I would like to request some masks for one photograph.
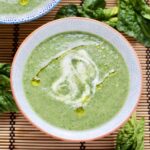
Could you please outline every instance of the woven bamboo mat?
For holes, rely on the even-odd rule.
[[[21,113],[11,113],[5,114],[0,116],[0,150],[50,150],[50,149],[54,150],[65,149],[63,150],[81,149],[81,150],[85,149],[94,150],[92,149],[107,150],[113,150],[115,147],[116,132],[102,139],[97,140],[89,142],[66,142],[55,139],[46,135],[31,125],[31,123],[26,120]],[[27,35],[40,26],[49,21],[53,20],[55,14],[60,7],[71,2],[72,3],[80,4],[80,0],[63,0],[52,12],[38,20],[32,22],[19,25],[0,25],[0,62],[11,63],[14,55],[17,49],[17,48]],[[143,78],[143,88],[142,93],[139,104],[137,108],[136,113],[138,118],[145,117],[146,122],[145,127],[145,150],[150,150],[150,49],[146,48],[140,44],[132,38],[127,37],[137,53],[140,60],[142,66]],[[114,6],[116,0],[107,0],[108,3],[107,6],[110,7]]]

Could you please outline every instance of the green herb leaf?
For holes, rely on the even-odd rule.
[[[117,136],[117,141],[116,150],[144,150],[144,119],[142,119],[139,121],[137,121],[135,116],[133,116],[120,131]]]
[[[99,8],[105,8],[106,4],[105,0],[84,0],[83,3],[83,7],[88,8],[92,10],[95,10]]]
[[[8,64],[0,64],[0,74],[7,75],[5,76],[10,77],[10,65]]]
[[[113,27],[116,27],[118,22],[118,18],[116,17],[112,17],[114,18],[110,18],[108,21],[104,21],[104,22]]]
[[[146,2],[145,0],[131,0],[131,2],[135,10],[140,14],[146,19],[149,19],[150,21],[150,8]]]
[[[100,8],[95,11],[96,17],[98,20],[102,20],[107,21],[110,19],[115,18],[113,17],[117,16],[119,8],[118,10],[118,7],[114,7],[112,8],[102,9]]]
[[[130,36],[135,38],[140,42],[144,44],[145,46],[150,47],[150,21],[146,19],[139,14],[138,14],[130,0],[120,0],[119,3],[119,11],[118,18],[117,29],[120,31],[122,31]]]
[[[79,14],[78,13],[78,9],[76,5],[68,5],[61,7],[59,11],[57,13],[55,19],[67,17],[74,16],[78,16]]]
[[[17,108],[15,103],[13,99],[10,87],[10,65],[8,64],[0,64],[0,115],[1,113],[10,112],[17,112]]]

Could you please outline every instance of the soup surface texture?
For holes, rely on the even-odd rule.
[[[49,1],[47,0],[31,0],[27,1],[27,0],[25,2],[21,2],[21,0],[0,0],[0,15],[17,15],[21,14],[20,15],[25,13],[30,12],[39,7],[43,4],[44,4]]]
[[[64,32],[56,35],[45,40],[36,47],[31,54],[25,66],[23,79],[24,91],[29,103],[37,114],[44,120],[52,125],[69,130],[84,130],[97,127],[111,120],[121,109],[127,97],[129,88],[129,75],[128,70],[123,58],[116,48],[107,41],[100,37],[84,32]]]

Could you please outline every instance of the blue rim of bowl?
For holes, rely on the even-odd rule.
[[[53,0],[52,2],[48,2],[50,3],[44,7],[43,8],[37,15],[34,15],[28,16],[24,18],[18,19],[20,18],[8,19],[4,20],[0,20],[0,24],[17,24],[29,22],[37,19],[45,15],[49,12],[55,7],[56,7],[56,5],[62,0]]]

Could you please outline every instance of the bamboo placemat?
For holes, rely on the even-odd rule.
[[[92,149],[107,150],[113,150],[115,147],[116,132],[102,139],[97,140],[89,142],[66,142],[55,139],[46,135],[31,125],[31,123],[26,120],[21,113],[11,113],[5,114],[0,116],[0,150],[51,150],[49,149],[56,150],[62,149],[64,150],[81,149],[81,150],[85,149],[94,150]],[[62,0],[62,2],[51,12],[47,15],[43,17],[38,20],[32,22],[19,25],[0,25],[0,62],[11,63],[14,55],[18,47],[25,37],[34,30],[38,27],[49,21],[53,20],[55,14],[59,8],[63,5],[70,3],[80,4],[81,0]],[[129,41],[132,45],[137,53],[141,63],[143,75],[143,87],[139,105],[138,106],[136,112],[138,118],[145,117],[146,122],[145,127],[145,150],[150,150],[150,49],[146,48],[140,44],[135,40],[126,36]],[[107,6],[110,7],[114,6],[116,0],[107,0]]]

